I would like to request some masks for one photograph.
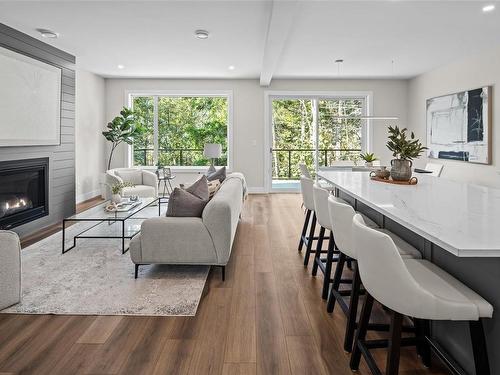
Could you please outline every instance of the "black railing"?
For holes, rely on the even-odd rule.
[[[276,180],[296,179],[300,179],[300,172],[298,167],[299,163],[305,163],[309,169],[314,170],[314,159],[316,150],[311,148],[310,149],[304,148],[291,149],[279,148],[271,150],[273,154],[273,174],[272,178]],[[339,160],[355,160],[359,158],[360,149],[321,148],[323,149],[318,149],[319,155],[319,159],[318,161],[320,166],[327,166],[331,164],[331,162]]]
[[[179,148],[177,149],[158,149],[158,158],[160,162],[164,157],[168,160],[161,165],[179,166],[210,165],[210,159],[205,158],[203,155],[203,149],[195,148]],[[153,165],[153,158],[154,148],[134,148],[134,160],[136,164],[140,160],[141,165],[147,166],[148,165]],[[222,157],[215,159],[215,165],[225,165],[227,159],[226,155],[227,149],[222,149]],[[197,157],[192,157],[194,153]]]

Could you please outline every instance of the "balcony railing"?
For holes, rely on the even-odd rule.
[[[158,149],[158,160],[161,165],[176,166],[206,166],[210,165],[210,160],[203,156],[203,149],[193,148],[179,148],[177,149]],[[150,166],[154,165],[154,148],[134,148],[134,163],[146,166]],[[226,154],[227,150],[223,148],[221,158],[215,159],[215,165],[225,165],[227,160]]]
[[[272,160],[273,180],[287,180],[291,179],[295,180],[300,178],[300,172],[298,167],[299,163],[305,163],[309,169],[314,170],[314,165],[315,149],[310,148],[290,149],[275,149],[271,149],[273,158]],[[319,159],[318,161],[320,166],[326,166],[331,165],[333,161],[344,160],[355,160],[359,158],[360,149],[321,148],[323,149],[318,149],[319,153]]]

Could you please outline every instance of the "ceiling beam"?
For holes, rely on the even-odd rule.
[[[260,79],[260,86],[269,86],[285,45],[299,7],[299,1],[295,0],[290,0],[286,1],[280,0],[273,0],[264,50]]]

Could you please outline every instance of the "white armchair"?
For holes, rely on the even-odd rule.
[[[18,235],[16,233],[9,231],[0,231],[0,305],[0,310],[20,302],[21,298],[21,266],[20,243]]]
[[[137,168],[117,168],[106,171],[106,182],[111,186],[118,183],[128,182],[134,185],[133,187],[127,187],[123,188],[122,195],[126,197],[134,195],[145,198],[150,197],[158,197],[158,179],[155,173]]]

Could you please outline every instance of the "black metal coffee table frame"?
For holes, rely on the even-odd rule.
[[[76,246],[76,240],[86,238],[109,239],[121,239],[122,245],[122,254],[124,254],[128,251],[128,247],[125,248],[125,239],[131,239],[141,231],[139,230],[135,231],[133,234],[125,236],[125,221],[131,219],[145,208],[153,206],[156,202],[158,205],[158,215],[161,216],[161,203],[168,203],[168,198],[164,197],[159,197],[137,210],[132,212],[128,215],[123,217],[117,217],[117,213],[115,213],[115,217],[103,218],[69,218],[63,219],[62,228],[62,254],[64,254],[72,249]],[[85,233],[96,227],[107,221],[109,225],[117,222],[121,222],[122,229],[121,232],[121,236],[94,236],[90,235],[86,237]],[[66,233],[65,232],[67,222],[96,222],[96,224],[84,230],[73,237],[73,244],[70,248],[65,248]]]

